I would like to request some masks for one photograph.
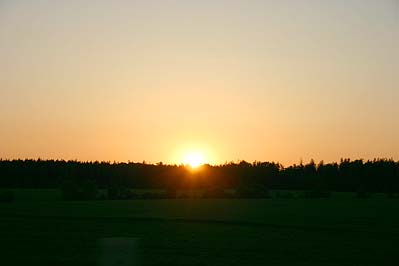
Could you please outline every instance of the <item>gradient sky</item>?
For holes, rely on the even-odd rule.
[[[0,0],[0,158],[40,158],[125,161],[138,161],[180,163],[187,152],[194,151],[204,153],[205,160],[214,163],[243,159],[250,161],[278,161],[286,165],[310,160],[336,161],[343,157],[371,159],[377,157],[399,159],[399,10],[397,0],[290,0],[258,1],[212,0],[190,1],[145,0],[141,1],[36,1]]]

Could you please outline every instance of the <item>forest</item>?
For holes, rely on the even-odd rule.
[[[91,184],[100,189],[119,187],[134,189],[164,189],[172,191],[179,189],[230,189],[254,191],[272,189],[295,190],[310,190],[348,192],[366,191],[372,192],[395,193],[399,192],[399,163],[391,159],[357,160],[343,159],[338,163],[326,163],[322,161],[317,164],[312,160],[307,164],[302,163],[284,167],[279,163],[269,162],[257,162],[249,163],[245,161],[227,163],[220,165],[204,165],[194,170],[185,165],[150,164],[146,163],[94,162],[66,161],[62,160],[0,160],[0,188],[59,188],[69,184],[76,186],[83,186]]]

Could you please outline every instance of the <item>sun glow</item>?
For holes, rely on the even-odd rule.
[[[203,155],[199,153],[194,153],[194,152],[192,153],[188,153],[185,157],[183,161],[184,164],[189,166],[193,168],[196,168],[204,164],[204,159]]]

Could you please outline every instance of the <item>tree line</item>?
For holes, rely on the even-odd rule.
[[[0,188],[58,188],[67,184],[79,185],[94,184],[99,188],[105,188],[119,187],[139,189],[163,189],[171,191],[179,189],[245,189],[254,191],[261,189],[270,189],[355,192],[359,191],[393,193],[399,193],[399,163],[391,159],[357,160],[343,159],[338,163],[326,163],[322,161],[317,164],[312,160],[305,164],[301,163],[285,167],[278,163],[270,162],[257,162],[249,163],[245,161],[227,163],[222,165],[204,165],[197,169],[192,169],[183,165],[151,164],[144,163],[94,162],[66,161],[62,160],[4,160],[0,159]]]

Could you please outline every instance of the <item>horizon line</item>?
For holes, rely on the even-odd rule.
[[[301,158],[300,163],[291,163],[286,166],[278,161],[267,161],[255,160],[251,162],[247,160],[243,159],[233,160],[222,163],[217,164],[211,163],[204,163],[199,166],[214,166],[212,167],[224,166],[234,164],[246,163],[251,165],[255,165],[258,163],[268,163],[275,164],[279,165],[284,168],[294,166],[298,166],[310,164],[315,164],[316,166],[322,164],[340,164],[345,161],[352,162],[359,161],[366,162],[387,161],[391,162],[398,163],[393,157],[376,157],[372,159],[357,158],[355,159],[348,157],[341,157],[339,161],[329,161],[321,160],[318,162],[311,158],[309,161],[304,163]],[[186,167],[190,165],[182,162],[180,163],[167,163],[162,161],[156,162],[152,162],[145,160],[141,161],[134,161],[126,160],[128,161],[106,160],[90,160],[68,159],[50,159],[48,158],[44,159],[39,157],[37,158],[4,158],[0,157],[0,162],[25,161],[36,161],[34,162],[43,161],[67,162],[88,163],[103,163],[112,165],[121,164],[138,164],[158,166],[184,166]]]

